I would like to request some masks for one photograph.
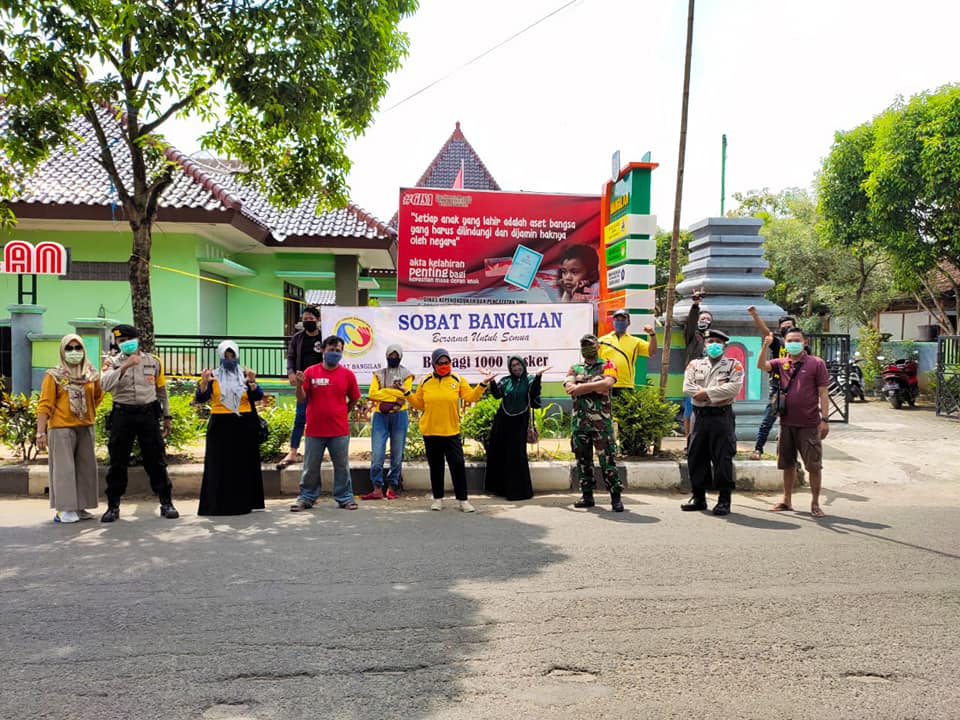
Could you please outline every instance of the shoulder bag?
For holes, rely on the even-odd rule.
[[[269,439],[269,434],[270,430],[269,425],[266,420],[259,415],[255,401],[251,396],[251,392],[248,388],[247,397],[251,408],[251,412],[256,420],[258,431],[258,444],[261,445]]]
[[[777,390],[773,401],[777,416],[782,417],[786,415],[787,411],[787,394],[795,376],[801,368],[803,364],[802,362],[793,365],[789,375],[786,377],[787,383],[784,382],[784,369],[781,365],[779,376],[780,376],[780,385]]]

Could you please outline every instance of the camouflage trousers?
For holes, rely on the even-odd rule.
[[[574,429],[571,439],[572,450],[575,455],[581,492],[592,492],[596,484],[594,474],[593,449],[596,448],[602,474],[607,490],[612,493],[621,493],[622,486],[615,462],[616,444],[611,420],[606,420],[601,427],[588,426]]]

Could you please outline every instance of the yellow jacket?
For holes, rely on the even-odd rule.
[[[400,405],[396,410],[406,410],[406,401],[405,392],[412,391],[414,378],[411,374],[403,380],[403,390],[392,387],[381,387],[379,377],[375,372],[369,385],[368,395],[369,399],[373,402],[374,412],[379,412],[379,404],[382,402],[394,402]]]
[[[460,434],[460,400],[469,403],[477,402],[488,386],[482,383],[474,387],[453,373],[444,377],[433,374],[422,377],[415,393],[408,394],[407,398],[411,407],[423,411],[419,424],[422,436],[437,436],[448,437]]]
[[[641,339],[627,333],[618,338],[615,332],[611,332],[599,338],[599,356],[613,363],[617,371],[617,382],[613,387],[635,389],[636,364],[638,357],[649,357],[649,343]]]
[[[84,387],[87,411],[85,417],[78,417],[71,411],[68,391],[58,388],[58,383],[51,374],[45,373],[43,377],[37,410],[37,414],[45,414],[48,418],[47,428],[81,427],[94,424],[96,411],[104,395],[100,381],[86,383]]]

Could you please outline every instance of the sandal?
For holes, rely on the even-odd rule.
[[[773,512],[793,511],[793,507],[783,502],[780,502],[771,507],[769,511]]]
[[[761,460],[763,454],[759,451],[755,450],[749,456],[751,460]]]
[[[825,517],[825,514],[819,506],[813,506],[811,509],[811,516],[815,518],[821,518]]]
[[[354,510],[358,510],[358,504],[353,501],[344,502],[338,503],[339,509]]]

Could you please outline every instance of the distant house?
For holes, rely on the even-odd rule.
[[[914,296],[895,299],[885,310],[878,314],[878,321],[880,333],[890,333],[890,340],[932,341],[937,339],[938,335],[943,334],[936,318]],[[941,276],[934,288],[937,294],[936,298],[927,296],[924,301],[927,307],[934,307],[936,299],[944,310],[952,326],[953,335],[958,332],[958,321],[956,309],[956,294],[954,283],[960,285],[960,269],[947,263],[944,267],[946,272],[953,278],[954,284],[946,277]]]
[[[315,199],[289,209],[274,209],[257,189],[239,182],[237,164],[213,159],[193,159],[169,147],[165,157],[177,166],[173,184],[163,193],[153,235],[151,280],[156,334],[160,335],[245,336],[279,336],[291,333],[308,291],[329,291],[339,305],[365,304],[369,295],[394,295],[396,231],[352,203],[338,210],[318,213]],[[64,276],[39,276],[35,304],[46,307],[43,323],[45,333],[64,333],[73,319],[102,317],[128,322],[132,320],[127,264],[131,251],[131,231],[109,177],[98,161],[100,151],[91,126],[82,118],[71,125],[80,138],[74,149],[58,148],[34,173],[21,179],[19,194],[7,201],[19,221],[13,230],[2,232],[2,243],[15,238],[35,243],[51,239],[69,248],[70,268]],[[0,296],[5,306],[18,303],[20,294],[17,275],[0,274]],[[111,139],[122,148],[120,117],[104,108],[99,116]],[[7,115],[0,105],[0,133],[6,129]]]

